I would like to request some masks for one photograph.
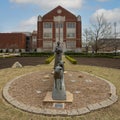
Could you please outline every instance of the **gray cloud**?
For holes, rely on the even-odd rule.
[[[83,4],[84,0],[10,0],[10,2],[13,2],[19,4],[28,4],[26,3],[37,4],[38,5],[42,8],[51,8],[55,7],[59,5],[63,6],[67,8],[78,9],[76,8],[81,8]]]
[[[97,15],[99,15],[103,14],[106,20],[110,21],[111,22],[120,21],[120,8],[117,8],[109,10],[103,9],[99,9],[93,14],[91,18],[94,20],[95,19]]]

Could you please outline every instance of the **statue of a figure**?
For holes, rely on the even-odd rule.
[[[63,75],[63,68],[62,67],[58,65],[58,66],[55,67],[54,74],[55,85],[55,89],[60,90],[62,89],[62,85]]]
[[[64,77],[63,66],[59,66],[61,65],[59,64],[55,67],[54,72],[54,85],[52,94],[52,98],[55,100],[66,100],[66,93],[65,88]]]
[[[64,63],[66,63],[61,60],[58,64],[61,68],[62,67],[64,73]]]
[[[60,42],[57,42],[57,45],[55,49],[55,56],[54,71],[54,85],[52,93],[52,98],[55,100],[66,100],[66,93],[65,89],[64,76],[64,62],[62,62],[62,48],[60,46]]]
[[[62,59],[62,49],[60,45],[60,42],[58,40],[57,45],[55,49],[55,58],[54,69]]]

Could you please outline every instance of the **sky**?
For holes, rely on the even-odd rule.
[[[80,15],[82,19],[82,27],[83,29],[89,27],[90,23],[90,20],[95,19],[95,16],[98,15],[103,14],[107,21],[111,22],[113,24],[115,21],[117,24],[117,32],[120,32],[120,0],[0,0],[0,32],[30,32],[34,30],[37,30],[37,19],[38,15],[41,15],[42,16],[59,5],[60,5],[71,12],[77,16]]]

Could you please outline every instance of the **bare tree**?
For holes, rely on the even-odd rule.
[[[110,23],[105,19],[103,14],[101,15],[97,15],[95,19],[97,19],[95,21],[91,23],[91,28],[90,32],[91,30],[91,35],[95,43],[94,46],[94,47],[96,54],[99,49],[98,42],[98,41],[100,38],[104,38],[108,37],[111,33],[111,23]]]
[[[86,53],[88,53],[88,47],[90,46],[88,46],[90,39],[90,33],[89,29],[85,28],[83,31],[83,38],[85,42],[85,45]]]

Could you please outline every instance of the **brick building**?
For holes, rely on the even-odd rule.
[[[23,52],[28,51],[35,51],[39,52],[48,51],[53,51],[56,45],[57,41],[59,41],[61,42],[61,46],[63,49],[63,51],[73,51],[77,52],[81,51],[82,42],[81,37],[81,17],[79,16],[76,17],[76,16],[67,10],[60,6],[57,7],[41,17],[40,15],[38,16],[37,25],[37,31],[33,31],[32,33],[28,32],[24,33],[0,33],[0,51],[1,49],[4,53],[6,50],[11,52],[13,51],[17,52],[19,51]]]
[[[73,14],[60,6],[57,7],[43,16],[44,17],[38,16],[37,35],[37,51],[43,51],[50,50],[54,50],[57,41],[60,41],[63,49],[63,51],[75,51],[77,52],[81,50],[81,17],[79,16],[77,17]]]
[[[103,38],[98,40],[98,45],[99,51],[104,51],[108,52],[115,51],[115,49],[118,50],[120,50],[120,38],[115,38],[117,39],[113,38]]]
[[[14,51],[19,52],[21,52],[19,51],[24,52],[25,51],[26,45],[26,35],[22,33],[0,33],[0,51],[3,52],[16,52]]]

